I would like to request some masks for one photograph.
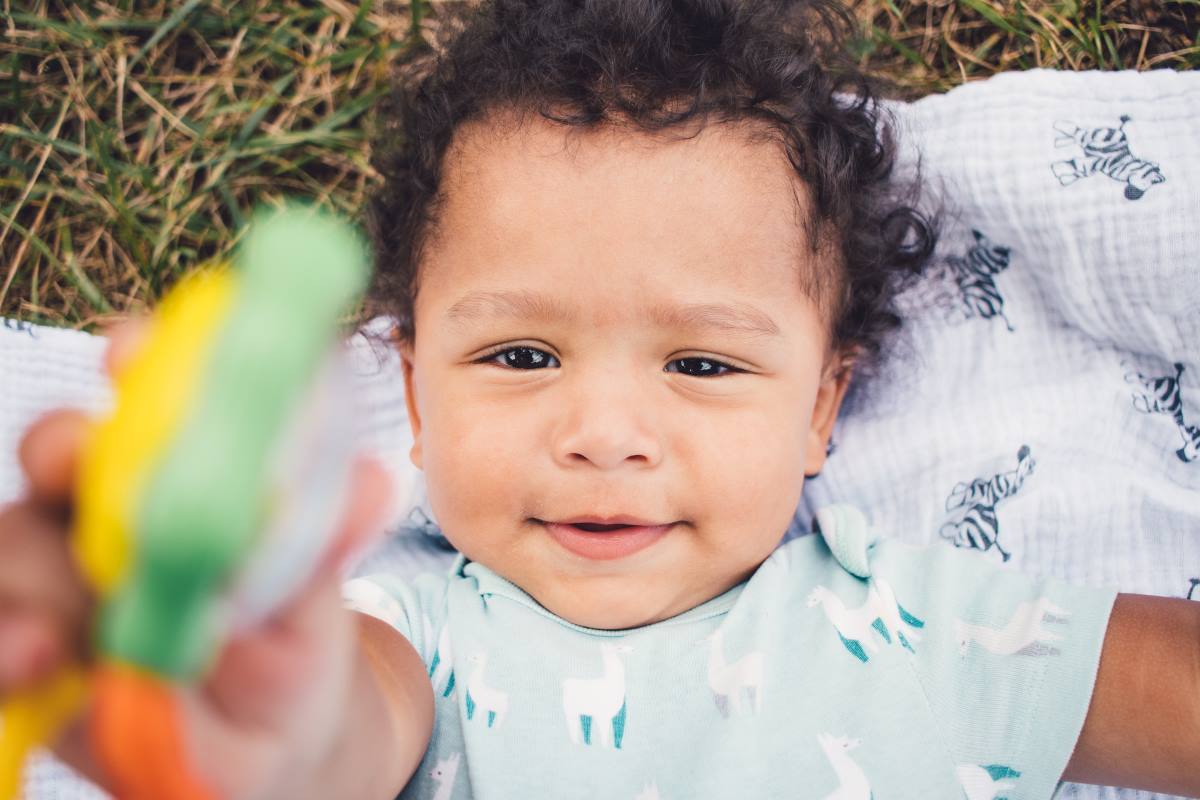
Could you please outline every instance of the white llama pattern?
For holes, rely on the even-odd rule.
[[[431,682],[435,693],[439,691],[438,686],[444,686],[441,691],[442,697],[449,697],[455,687],[455,674],[453,668],[453,660],[448,623],[443,626],[439,636],[437,645],[428,670]]]
[[[1002,800],[1004,792],[1015,787],[1015,783],[1004,778],[1020,778],[1020,772],[1004,765],[991,765],[983,766],[972,764],[962,764],[957,766],[956,773],[968,800]]]
[[[488,655],[482,651],[469,657],[469,662],[476,665],[468,679],[465,701],[468,721],[473,718],[477,709],[481,709],[487,712],[487,728],[499,727],[507,714],[509,705],[508,694],[486,685],[484,678]]]
[[[783,546],[779,546],[773,551],[763,566],[772,566],[776,569],[786,572],[790,571],[791,566],[790,559],[790,549]]]
[[[925,623],[900,606],[890,585],[881,579],[873,577],[869,581],[868,596],[862,605],[853,609],[848,608],[836,594],[822,585],[816,586],[807,597],[806,604],[809,609],[819,604],[847,650],[864,663],[877,652],[879,646],[873,636],[877,635],[887,644],[892,644],[892,632],[894,631],[899,644],[915,654],[911,642],[921,640],[917,630],[924,627]]]
[[[661,798],[657,788],[656,782],[652,782],[646,785],[643,789],[633,800],[661,800]]]
[[[407,626],[407,614],[397,600],[384,589],[372,581],[360,578],[349,581],[342,586],[343,602],[346,607],[376,618],[399,630],[404,630]]]
[[[825,796],[824,800],[869,800],[873,797],[869,782],[863,771],[849,756],[849,751],[855,749],[861,744],[861,740],[844,737],[836,737],[828,733],[818,734],[818,742],[839,778],[839,787]]]
[[[731,709],[734,715],[741,714],[743,692],[748,693],[753,712],[757,715],[761,710],[765,655],[760,651],[749,652],[730,665],[726,663],[723,654],[723,631],[719,628],[703,640],[711,643],[708,662],[708,679],[717,707],[723,718],[729,718]]]
[[[625,670],[620,656],[634,651],[630,645],[602,642],[600,646],[603,665],[603,675],[598,678],[568,678],[563,681],[563,706],[569,736],[572,743],[593,744],[593,731],[597,744],[621,749],[626,719]]]
[[[1008,623],[1001,630],[982,625],[970,624],[960,619],[955,619],[955,630],[961,656],[965,657],[972,640],[991,653],[1002,655],[1058,655],[1060,651],[1046,643],[1060,640],[1064,637],[1043,627],[1044,623],[1067,623],[1070,612],[1059,607],[1043,596],[1032,602],[1026,601],[1019,603]]]
[[[874,626],[887,643],[892,644],[889,632],[894,631],[901,646],[913,653],[916,653],[910,642],[918,642],[922,639],[919,631],[925,623],[908,612],[896,600],[894,591],[888,582],[881,578],[872,576],[870,580],[869,597],[873,596],[880,616]],[[882,628],[878,623],[882,622]]]
[[[430,778],[438,784],[438,787],[431,800],[450,800],[453,794],[453,790],[462,753],[455,752],[446,758],[438,760],[436,766],[428,773]]]

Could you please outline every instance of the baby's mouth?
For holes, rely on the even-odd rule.
[[[545,528],[552,538],[570,553],[590,559],[604,560],[622,558],[650,546],[674,528],[676,523],[653,523],[629,517],[626,522],[596,522],[577,519],[558,522],[534,520]]]
[[[569,523],[574,527],[591,532],[601,532],[633,527],[627,524],[610,524],[588,523]]]

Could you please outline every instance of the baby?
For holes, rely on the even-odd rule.
[[[819,533],[781,543],[806,480],[820,472],[850,375],[868,370],[897,322],[892,299],[931,256],[936,226],[912,208],[891,176],[895,146],[864,78],[836,53],[852,22],[831,2],[720,0],[495,0],[467,13],[440,63],[416,53],[414,78],[398,87],[378,161],[385,180],[371,213],[379,266],[370,309],[395,314],[417,465],[441,529],[461,554],[447,576],[366,576],[343,586],[328,567],[266,627],[228,644],[204,685],[186,693],[188,744],[199,786],[228,798],[728,798],[1050,798],[1062,779],[1200,794],[1200,605],[1030,579],[945,545],[918,549],[878,536],[864,513],[847,504],[818,512]],[[75,652],[87,610],[59,546],[81,417],[62,412],[38,422],[21,446],[31,495],[0,516],[0,691],[28,685]],[[362,459],[338,546],[346,549],[378,528],[388,489],[379,465]],[[61,756],[104,783],[75,729],[57,748]],[[138,342],[127,333],[113,342],[112,370]]]

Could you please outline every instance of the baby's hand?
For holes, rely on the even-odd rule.
[[[6,696],[36,684],[65,662],[85,659],[88,642],[87,627],[91,611],[91,597],[71,558],[67,540],[78,449],[87,427],[87,414],[77,409],[56,409],[31,424],[19,444],[18,459],[28,481],[27,495],[0,509],[0,696]],[[125,363],[144,335],[144,321],[130,321],[112,330],[104,364],[110,376]]]
[[[320,763],[330,752],[342,728],[341,720],[355,666],[355,625],[353,616],[341,609],[339,559],[381,529],[391,487],[386,473],[376,461],[360,456],[351,469],[351,495],[327,559],[291,601],[257,628],[227,643],[203,684],[182,692],[189,755],[199,777],[220,796],[232,798],[269,796],[295,788],[305,778],[295,765]],[[30,687],[65,663],[87,661],[92,600],[71,558],[67,542],[79,450],[88,419],[81,411],[59,410],[42,417],[27,430],[18,453],[30,486],[25,497],[0,510],[0,698]],[[105,364],[110,375],[117,373],[143,340],[145,324],[137,321],[114,330]],[[75,728],[59,748],[60,754],[94,780],[106,782]]]

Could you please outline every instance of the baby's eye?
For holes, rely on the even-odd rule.
[[[556,360],[554,356],[535,348],[524,346],[519,346],[496,350],[478,359],[477,363],[496,363],[500,365],[522,370],[528,370],[539,369],[547,365],[547,360]]]
[[[702,377],[717,376],[745,371],[711,358],[701,357],[686,357],[670,361],[664,371],[671,372],[681,372],[689,376]],[[671,365],[685,365],[680,369],[671,369]]]

